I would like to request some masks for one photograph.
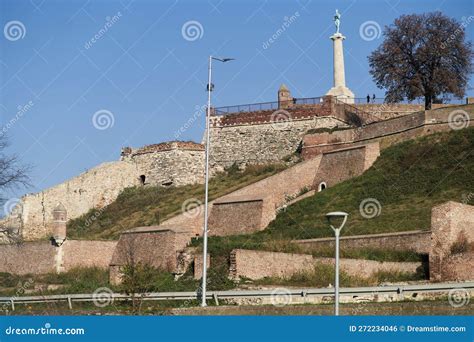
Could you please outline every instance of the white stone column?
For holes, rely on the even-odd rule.
[[[340,33],[336,33],[329,38],[333,41],[333,87],[328,91],[326,95],[331,95],[337,97],[338,99],[347,103],[354,103],[354,94],[350,89],[346,87],[345,80],[345,69],[344,62],[343,45],[343,41],[346,37]]]
[[[341,34],[335,34],[330,37],[333,41],[333,61],[334,65],[333,70],[334,82],[333,86],[337,88],[338,87],[345,87],[345,73],[344,66],[343,45],[343,41],[346,37]]]

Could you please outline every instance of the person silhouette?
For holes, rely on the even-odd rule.
[[[368,94],[366,98],[367,98],[367,103],[370,103],[370,95]]]
[[[372,97],[372,102],[375,103],[376,97],[374,93]]]

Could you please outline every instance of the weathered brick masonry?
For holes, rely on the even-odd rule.
[[[248,278],[256,280],[268,277],[288,278],[295,274],[302,273],[313,272],[316,264],[334,265],[334,258],[315,258],[310,255],[250,250],[237,249],[232,251],[229,277],[233,279]],[[352,276],[367,278],[380,271],[416,273],[418,269],[422,267],[421,262],[381,262],[369,260],[353,259],[346,259],[342,258],[340,261],[341,270]]]
[[[428,254],[431,247],[431,233],[430,229],[425,231],[411,231],[390,233],[350,236],[340,236],[340,246],[341,250],[349,250],[369,248],[377,249],[407,251],[411,251],[422,254]],[[318,239],[294,240],[293,242],[300,246],[305,251],[311,251],[321,249],[334,248],[334,238],[316,238]]]
[[[121,269],[127,265],[135,265],[138,263],[146,264],[172,273],[176,272],[178,264],[178,254],[187,246],[192,236],[192,232],[185,228],[177,226],[173,227],[168,227],[153,226],[149,227],[140,227],[122,233],[110,263],[110,281],[114,284],[120,283],[121,279]]]
[[[112,255],[117,245],[117,241],[103,241],[67,240],[60,246],[55,246],[51,241],[36,241],[19,244],[0,245],[0,272],[6,272],[14,274],[41,274],[48,273],[65,272],[77,267],[93,267],[108,268],[111,260]]]

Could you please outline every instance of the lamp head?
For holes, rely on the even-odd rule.
[[[226,62],[231,61],[236,59],[233,58],[225,58],[215,57],[211,57],[212,59],[222,62]]]
[[[345,212],[339,211],[337,212],[332,212],[328,213],[325,215],[328,222],[333,229],[342,229],[342,228],[345,224],[347,220],[347,218],[349,214]],[[340,222],[342,219],[342,223],[339,226],[339,228],[334,228],[334,225],[333,227],[334,222]]]

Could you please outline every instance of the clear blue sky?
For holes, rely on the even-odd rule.
[[[472,0],[335,1],[241,1],[219,0],[190,1],[112,0],[75,1],[27,0],[0,0],[1,29],[14,20],[22,23],[18,37],[13,30],[0,36],[0,117],[3,128],[17,113],[18,107],[33,103],[7,130],[12,145],[10,151],[19,155],[23,161],[34,166],[31,176],[34,187],[27,192],[34,192],[59,183],[105,161],[118,160],[122,146],[135,147],[174,139],[174,133],[192,117],[196,107],[206,102],[207,56],[211,54],[234,57],[237,61],[215,65],[215,88],[213,105],[218,106],[245,103],[275,101],[277,88],[284,82],[296,97],[315,97],[324,94],[332,85],[332,54],[330,36],[334,31],[333,17],[336,7],[342,13],[341,31],[347,38],[345,44],[346,83],[358,97],[365,97],[368,93],[383,97],[383,91],[376,88],[368,73],[367,57],[382,41],[382,37],[360,36],[361,25],[371,21],[383,28],[401,14],[418,13],[439,10],[460,21],[474,14]],[[102,131],[93,125],[93,115],[100,110],[106,110],[113,114],[114,125]],[[204,121],[202,117],[181,135],[179,139],[200,141],[203,133]],[[182,30],[184,23],[198,21],[198,36],[183,37]],[[286,21],[292,22],[265,50],[264,45]],[[107,21],[114,22],[104,35],[87,47],[87,43],[106,25]],[[473,40],[473,22],[467,27],[469,39]],[[14,195],[20,196],[24,191],[17,191]]]

